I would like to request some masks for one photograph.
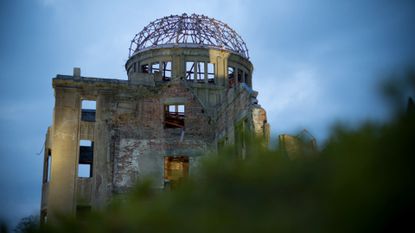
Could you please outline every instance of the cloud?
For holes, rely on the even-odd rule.
[[[56,6],[60,1],[61,3],[61,0],[37,0],[37,2],[41,5],[45,7],[52,7]]]
[[[297,107],[301,105],[314,105],[316,100],[319,98],[319,87],[315,72],[311,69],[304,68],[302,69],[293,69],[293,73],[288,74],[284,77],[265,77],[258,84],[258,88],[262,90],[260,94],[263,101],[267,106],[267,109],[277,114],[287,110],[288,108]]]
[[[254,77],[255,81],[255,89],[260,90],[259,95],[260,104],[267,110],[268,118],[272,128],[272,133],[297,133],[294,131],[304,128],[308,128],[312,127],[314,123],[320,121],[328,116],[333,114],[336,110],[331,101],[324,98],[326,92],[325,85],[321,83],[320,74],[316,69],[308,64],[297,64],[283,72],[278,70],[271,75],[265,76],[258,75]],[[274,67],[278,67],[276,64]]]

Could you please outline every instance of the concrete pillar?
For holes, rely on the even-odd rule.
[[[110,153],[109,148],[111,143],[110,140],[110,133],[106,122],[111,116],[109,103],[111,102],[108,94],[101,94],[97,97],[96,118],[94,134],[94,173],[93,177],[94,181],[92,191],[92,203],[93,208],[103,208],[107,204],[111,194],[111,188],[108,187],[111,185],[111,164]]]
[[[52,151],[53,155],[51,170],[51,178],[48,199],[48,220],[53,222],[59,214],[71,214],[75,213],[75,198],[78,157],[79,137],[80,105],[80,98],[79,93],[75,90],[61,88],[55,87],[55,101],[54,118],[53,131],[52,135],[53,139]]]
[[[172,56],[172,79],[176,78],[185,77],[185,66],[183,56],[179,54],[174,54],[176,55]]]

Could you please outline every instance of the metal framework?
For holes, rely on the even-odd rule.
[[[197,47],[223,49],[240,55],[246,58],[249,58],[248,50],[245,43],[235,30],[231,28],[226,24],[218,20],[202,15],[193,14],[191,15],[183,14],[181,15],[172,15],[155,20],[145,27],[142,31],[135,35],[131,43],[129,50],[129,57],[135,54],[135,53],[154,48],[171,47]]]

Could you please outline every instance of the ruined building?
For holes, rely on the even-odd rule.
[[[155,187],[160,190],[173,188],[182,178],[193,173],[197,169],[200,158],[208,152],[214,152],[226,144],[236,144],[239,157],[244,158],[245,143],[239,132],[248,132],[267,139],[269,135],[269,126],[267,122],[265,110],[258,105],[257,94],[252,88],[253,66],[249,60],[248,49],[239,35],[227,25],[217,20],[201,15],[189,15],[184,14],[161,18],[152,22],[134,37],[131,43],[129,57],[125,65],[128,80],[83,77],[79,68],[74,68],[73,75],[57,75],[52,82],[55,93],[55,106],[52,126],[48,128],[45,145],[44,170],[41,209],[42,218],[52,220],[60,213],[73,214],[92,209],[98,209],[106,205],[113,195],[124,193],[143,178],[152,177]]]
[[[293,159],[309,157],[316,155],[318,150],[317,143],[316,139],[305,129],[295,136],[286,134],[282,134],[278,136],[279,151],[288,158]]]

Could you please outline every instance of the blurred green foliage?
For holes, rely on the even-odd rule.
[[[250,143],[246,158],[242,160],[236,157],[234,148],[227,148],[217,155],[207,156],[197,175],[190,177],[175,190],[161,193],[152,190],[150,181],[139,185],[125,197],[116,200],[104,211],[92,213],[77,220],[73,218],[62,218],[60,223],[55,225],[43,225],[37,232],[178,232],[182,233],[269,232],[395,232],[404,227],[414,228],[412,222],[415,208],[414,201],[415,155],[414,151],[415,137],[415,114],[403,111],[387,124],[366,123],[354,129],[339,126],[334,129],[331,136],[316,157],[304,156],[294,160],[289,159],[278,151],[269,150],[255,143]]]
[[[238,160],[229,155],[233,150],[224,151],[220,154],[205,161],[197,175],[190,178],[174,191],[156,194],[149,183],[140,184],[123,200],[115,201],[106,211],[93,213],[80,220],[65,218],[59,225],[42,227],[39,231],[48,232],[242,232],[392,232],[404,225],[410,226],[414,208],[414,143],[415,117],[406,115],[387,125],[366,124],[356,130],[337,128],[330,140],[317,157],[289,160],[278,152],[252,146],[246,160]]]

